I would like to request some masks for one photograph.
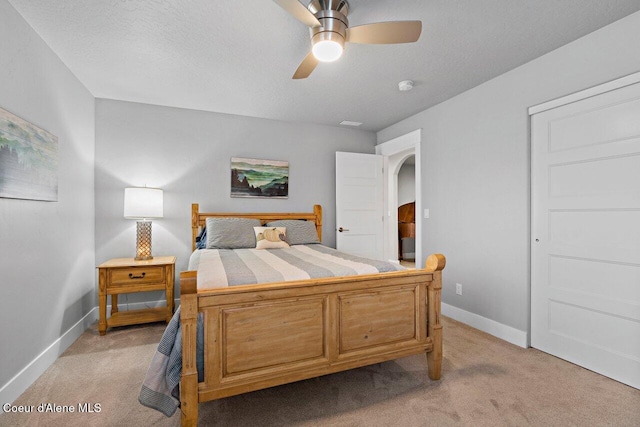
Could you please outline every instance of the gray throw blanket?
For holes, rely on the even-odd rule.
[[[163,413],[168,417],[172,416],[180,405],[179,388],[182,366],[182,342],[180,322],[180,306],[165,330],[146,375],[138,400],[143,405],[157,410]],[[204,374],[203,367],[203,350],[204,344],[202,318],[199,314],[197,325],[197,338],[196,342],[197,352],[196,362],[199,380],[201,382]]]

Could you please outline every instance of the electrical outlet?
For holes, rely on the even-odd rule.
[[[462,284],[458,283],[456,283],[456,294],[458,295],[462,295]]]

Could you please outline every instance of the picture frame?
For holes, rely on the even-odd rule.
[[[251,198],[255,197],[264,198],[279,198],[284,199],[288,198],[289,172],[289,162],[287,161],[257,159],[237,157],[231,157],[231,197],[236,197]]]
[[[0,108],[0,197],[7,198],[46,201],[58,201],[58,140],[56,136],[6,110]]]

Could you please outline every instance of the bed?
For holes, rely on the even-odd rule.
[[[182,346],[182,371],[180,381],[180,405],[182,426],[197,426],[199,403],[421,353],[426,353],[429,378],[438,380],[441,374],[442,352],[442,330],[440,315],[441,272],[445,265],[445,257],[437,253],[427,258],[424,269],[409,270],[363,275],[319,278],[203,289],[198,289],[198,271],[185,271],[180,274],[180,315]],[[256,219],[265,224],[278,220],[300,220],[314,222],[319,241],[322,236],[322,208],[318,205],[309,213],[200,213],[198,204],[192,204],[192,247],[196,250],[196,239],[208,218],[243,218]],[[204,337],[204,371],[198,380],[196,340],[199,316]]]

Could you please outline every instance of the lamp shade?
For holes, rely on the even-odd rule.
[[[163,217],[163,193],[162,189],[143,187],[134,187],[130,188],[125,188],[124,203],[124,217],[130,219],[150,219]]]

